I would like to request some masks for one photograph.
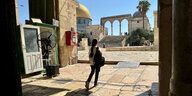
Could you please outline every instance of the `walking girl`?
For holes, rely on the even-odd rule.
[[[94,74],[95,72],[95,76],[94,87],[97,86],[98,77],[99,75],[101,65],[100,67],[98,63],[97,65],[97,62],[95,60],[95,55],[96,53],[102,55],[101,51],[100,51],[98,46],[97,48],[97,43],[98,43],[96,39],[93,39],[92,41],[92,45],[90,49],[89,50],[89,58],[91,70],[91,73],[90,73],[88,78],[86,82],[85,81],[85,86],[88,90],[89,88],[89,84],[92,78],[92,77]]]

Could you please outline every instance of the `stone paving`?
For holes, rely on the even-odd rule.
[[[115,65],[106,65],[102,67],[99,75],[98,86],[94,87],[93,88],[94,80],[94,75],[91,82],[89,91],[86,91],[85,86],[85,81],[86,81],[91,70],[89,64],[74,64],[76,65],[71,65],[61,68],[60,69],[60,74],[57,76],[52,78],[48,78],[42,74],[37,75],[29,77],[30,78],[23,78],[22,80],[23,96],[158,96],[158,66],[141,65],[137,68],[114,68]]]
[[[131,61],[146,62],[158,62],[158,55],[159,55],[158,51],[105,51],[105,49],[101,48],[102,53],[106,60],[107,61]],[[78,60],[88,60],[88,50],[81,50],[79,51],[78,52]]]

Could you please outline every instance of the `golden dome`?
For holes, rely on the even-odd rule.
[[[91,16],[89,11],[84,5],[80,4],[78,4],[76,8],[76,12],[77,16],[75,17],[80,18],[87,18],[91,19]]]

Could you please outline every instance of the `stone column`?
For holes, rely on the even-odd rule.
[[[111,22],[111,36],[113,36],[113,22]]]
[[[103,31],[103,36],[105,36],[106,35],[105,30],[105,24],[103,25],[103,29],[104,33]]]
[[[158,11],[154,11],[154,45],[155,49],[157,49],[158,51],[159,45],[159,30],[158,25],[157,22],[158,24],[158,19],[157,14],[158,16]]]
[[[121,20],[119,23],[119,27],[121,28],[119,28],[120,36],[122,36],[121,27]]]
[[[57,13],[59,17],[58,19],[60,22],[57,33],[58,34],[57,38],[58,36],[59,52],[59,59],[61,66],[62,67],[72,64],[76,63],[78,59],[78,55],[77,46],[67,46],[66,44],[65,31],[67,31],[71,30],[71,26],[72,27],[76,29],[76,15],[73,14],[76,14],[76,1],[74,0],[58,0],[58,6],[56,6],[59,13]],[[69,6],[67,7],[60,7],[64,5],[63,4],[68,4],[65,6]],[[70,18],[71,19],[66,19],[66,18]],[[42,0],[37,0],[39,1],[40,1]],[[49,0],[47,0],[48,3]],[[51,14],[48,12],[47,12],[47,13]],[[36,0],[32,0],[35,1],[36,1]],[[65,22],[67,23],[64,23]]]
[[[88,38],[82,38],[82,40],[80,44],[82,46],[80,46],[82,50],[88,50]]]
[[[159,14],[159,96],[168,96],[169,90],[170,79],[171,75],[172,59],[172,19],[171,21],[172,15],[172,0],[159,0],[158,4],[160,5],[159,8],[160,13]]]
[[[128,34],[131,34],[131,27],[132,29],[131,24],[131,20],[128,20]]]
[[[192,96],[192,26],[192,2],[191,0],[174,0],[174,5],[173,20],[173,51],[172,74],[170,88],[170,96]]]

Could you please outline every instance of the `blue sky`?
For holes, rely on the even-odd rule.
[[[79,0],[79,4],[80,3],[86,6],[90,12],[92,19],[92,24],[100,24],[100,18],[103,17],[119,15],[126,14],[131,14],[133,15],[135,11],[137,11],[136,5],[137,6],[140,0]],[[20,24],[24,24],[26,22],[24,21],[29,19],[29,15],[28,0],[18,0],[18,6],[19,22]],[[153,29],[154,24],[154,20],[153,11],[157,10],[157,0],[148,0],[151,4],[151,5],[148,12],[147,11],[147,16],[149,19],[150,24]],[[113,25],[114,26],[113,31],[115,35],[118,35],[119,33],[119,24],[116,20]],[[128,28],[127,23],[128,25],[127,21],[124,20],[122,23],[122,32],[127,32]],[[105,26],[108,27],[109,34],[111,31],[110,24],[108,21]],[[24,5],[24,7],[23,7],[19,5]]]
[[[29,20],[29,13],[28,0],[17,0],[18,4],[18,12],[19,24],[25,24],[25,20]],[[21,6],[22,4],[23,6],[24,7]]]

